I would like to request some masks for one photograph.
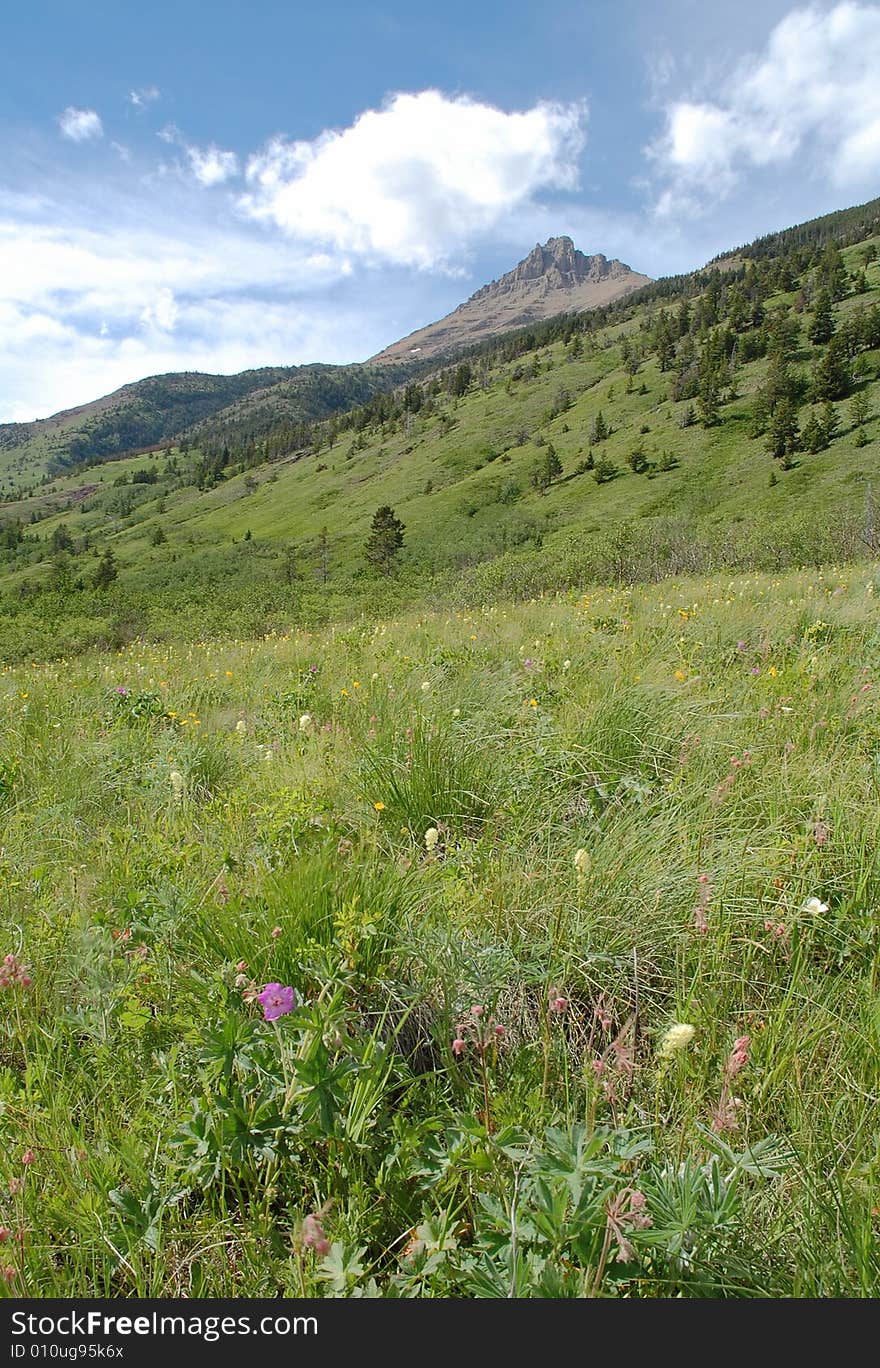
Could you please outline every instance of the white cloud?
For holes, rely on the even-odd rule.
[[[193,173],[199,184],[205,187],[209,187],[220,184],[238,174],[238,160],[233,152],[220,149],[213,144],[204,149],[188,145],[185,150]]]
[[[78,109],[69,105],[57,119],[63,136],[78,143],[103,137],[103,126],[100,117],[94,110]]]
[[[167,287],[163,287],[157,290],[152,300],[141,310],[140,321],[145,328],[165,333],[173,332],[178,316],[178,306],[173,291]]]
[[[238,200],[243,214],[280,228],[292,237],[325,244],[377,261],[424,268],[441,267],[475,235],[493,227],[503,215],[530,201],[539,188],[574,189],[577,184],[577,160],[584,143],[585,106],[542,103],[524,112],[510,114],[465,97],[450,98],[435,90],[395,95],[382,110],[365,112],[345,131],[330,131],[311,142],[275,138],[246,165],[250,190]]]
[[[665,134],[649,151],[667,184],[656,202],[659,213],[669,213],[730,194],[745,169],[780,168],[798,159],[804,177],[817,173],[842,190],[872,189],[880,168],[880,7],[844,1],[831,9],[803,8],[793,10],[773,29],[764,52],[744,60],[717,96],[676,101],[667,105]]]
[[[130,91],[128,98],[131,105],[137,109],[141,109],[154,102],[160,98],[160,90],[154,85],[143,87]]]
[[[238,159],[235,153],[212,144],[205,148],[189,143],[176,125],[168,123],[156,135],[167,144],[181,148],[188,160],[191,173],[199,185],[206,188],[221,184],[238,175],[239,168]],[[169,168],[162,167],[163,172]]]

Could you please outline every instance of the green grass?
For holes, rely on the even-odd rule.
[[[0,988],[0,1226],[11,1233],[0,1247],[10,1295],[742,1296],[877,1296],[880,1284],[877,1250],[880,942],[877,925],[880,750],[875,565],[664,581],[654,586],[592,589],[463,611],[447,607],[253,640],[148,644],[0,672],[1,950],[29,966],[31,985]],[[249,991],[273,980],[297,988],[299,1008],[268,1026]],[[659,1047],[672,1022],[695,1027],[690,1046],[666,1060]],[[303,1219],[316,1212],[332,1246],[326,1257],[303,1243]],[[734,1040],[749,1036],[748,1063],[729,1071]]]

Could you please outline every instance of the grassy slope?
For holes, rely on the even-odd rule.
[[[2,950],[31,965],[32,987],[0,989],[0,1225],[22,1234],[2,1248],[12,1295],[258,1295],[366,1291],[404,1295],[508,1295],[511,1193],[520,1192],[517,1294],[875,1296],[880,1289],[877,1249],[878,737],[875,567],[677,582],[459,614],[448,612],[256,642],[151,647],[1,672]],[[315,1007],[262,1032],[234,977],[244,959],[244,978],[294,984]],[[634,1260],[601,1262],[609,1201],[637,1188],[653,1224],[633,1233]],[[631,1132],[599,1143],[592,1174],[542,1133],[582,1122]],[[735,1075],[736,1127],[710,1139],[732,1042],[748,1035],[750,1062]],[[469,1008],[486,1003],[507,1034],[487,1054],[491,1139]],[[318,1114],[307,1074],[292,1085],[277,1061],[291,1046],[339,1081]],[[331,1257],[291,1253],[303,1216],[325,1205]],[[692,1046],[664,1063],[657,1049],[672,1021],[695,1026]],[[539,1236],[535,1163],[561,1205]],[[713,1196],[702,1168],[720,1139],[729,1145]],[[567,1195],[571,1165],[586,1186],[582,1215],[575,1220]],[[636,1135],[651,1140],[654,1153],[614,1159]],[[157,695],[160,715],[138,719],[135,694]],[[515,1161],[499,1148],[511,1124],[525,1147]],[[449,1044],[466,1020],[467,1050],[457,1061]],[[591,861],[581,879],[572,864],[579,846]],[[546,1013],[554,993],[568,1002],[559,1017]],[[431,824],[440,830],[433,855],[422,838]],[[695,925],[702,888],[708,929]],[[426,1270],[424,1244],[442,1251]]]
[[[258,488],[249,493],[242,474],[207,492],[161,485],[136,489],[137,508],[119,517],[119,491],[110,490],[38,523],[33,531],[44,540],[64,521],[76,536],[89,532],[97,546],[112,545],[123,567],[122,582],[156,597],[158,613],[172,619],[174,598],[189,581],[193,600],[211,584],[272,578],[272,555],[285,543],[299,547],[307,587],[313,584],[318,531],[327,525],[332,545],[331,593],[344,600],[355,588],[370,519],[378,504],[391,503],[408,528],[403,573],[413,592],[429,573],[453,570],[514,551],[533,558],[535,542],[544,542],[541,564],[551,580],[555,568],[618,523],[686,526],[728,542],[767,548],[776,521],[821,530],[837,518],[861,514],[874,473],[880,424],[880,386],[875,379],[864,382],[872,408],[867,447],[857,448],[846,402],[839,404],[840,434],[826,452],[799,455],[794,469],[783,473],[747,431],[754,392],[765,373],[766,361],[751,362],[738,373],[739,398],[724,406],[719,427],[679,426],[683,405],[668,402],[668,380],[653,360],[643,365],[629,394],[621,364],[619,338],[640,326],[641,313],[628,324],[606,330],[594,355],[572,362],[560,342],[539,352],[539,377],[511,380],[515,365],[499,366],[460,400],[442,399],[437,415],[412,419],[409,432],[396,431],[352,452],[352,434],[344,434],[332,450],[253,471]],[[591,423],[600,408],[615,431],[595,452],[614,461],[619,476],[603,486],[575,469],[586,453]],[[123,471],[146,463],[145,457],[58,480],[38,497],[62,499],[84,481],[107,485]],[[563,463],[564,475],[542,496],[531,487],[530,476],[542,454],[537,437],[552,441]],[[670,454],[678,465],[651,478],[631,473],[625,459],[639,440],[651,461]],[[836,306],[839,315],[880,295],[880,261],[869,266],[869,293]],[[562,386],[570,393],[572,406],[553,420],[547,416]],[[35,564],[22,570],[18,582],[45,579],[46,565]],[[153,549],[148,536],[160,520],[168,543]],[[28,519],[32,501],[5,510]],[[255,541],[245,556],[240,542],[249,531]],[[859,259],[860,246],[844,254],[851,266]],[[875,374],[880,356],[867,354],[870,374]],[[778,485],[768,487],[771,469],[779,473]],[[87,557],[79,565],[90,574]]]

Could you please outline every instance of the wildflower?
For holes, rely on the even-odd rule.
[[[0,1226],[0,1243],[5,1243],[11,1238],[11,1231],[8,1227]]]
[[[374,809],[378,812],[384,811],[386,805],[380,800],[373,803]]]
[[[299,719],[299,728],[300,732],[307,731],[313,719],[309,713],[303,713]]]
[[[34,1163],[36,1157],[32,1148],[28,1147],[23,1154],[21,1161],[22,1165],[28,1166]]]
[[[550,1012],[556,1015],[562,1015],[567,1011],[569,1003],[567,998],[558,993],[556,989],[552,989],[550,994],[549,1003],[549,1008]]]
[[[534,661],[530,658],[526,658],[523,662],[523,667],[526,669],[532,669],[534,666]]]
[[[499,1023],[494,1026],[494,1032],[495,1036],[499,1039],[503,1038],[505,1031],[505,1027]]]
[[[282,933],[282,928],[279,926],[275,926],[271,932],[271,937],[273,940],[277,940],[281,937]]]
[[[814,916],[822,915],[829,911],[829,906],[815,896],[808,899],[804,905],[803,910],[807,913]]]
[[[586,876],[589,872],[591,865],[591,860],[588,851],[584,848],[579,848],[576,852],[574,858],[574,866],[579,876]]]
[[[32,981],[29,970],[14,954],[7,954],[0,963],[0,989],[9,988],[16,986],[29,987]]]
[[[246,961],[242,960],[236,963],[236,969],[237,973],[242,974],[246,973],[248,968]]]
[[[461,1037],[456,1037],[452,1042],[452,1051],[455,1056],[459,1057],[463,1054],[466,1047],[466,1041]]]
[[[23,1180],[19,1178],[10,1178],[8,1185],[9,1195],[16,1196],[21,1194],[23,1187]]]
[[[736,1039],[726,1065],[725,1071],[728,1078],[732,1077],[748,1064],[750,1039],[747,1035]]]
[[[330,1253],[331,1246],[317,1216],[309,1213],[305,1218],[300,1229],[300,1242],[303,1248],[311,1248],[319,1257],[323,1257]]]
[[[169,778],[174,798],[178,800],[183,798],[185,787],[185,780],[183,774],[177,769],[170,771]]]
[[[437,846],[439,839],[439,832],[437,828],[432,826],[425,831],[424,838],[425,847],[429,853],[433,853]]]
[[[471,1015],[477,1018],[481,1017],[485,1013],[485,1008],[481,1005],[475,1005],[471,1007]]]
[[[528,705],[530,708],[537,709],[539,705],[537,699],[533,698],[528,700]]]
[[[684,682],[687,677],[685,671],[679,668],[674,673],[674,678],[679,682]]]
[[[601,1027],[606,1032],[610,1030],[612,1026],[612,1018],[601,1002],[595,1009],[595,1016]]]
[[[276,983],[270,983],[257,995],[257,999],[263,1007],[265,1021],[273,1021],[295,1009],[296,1003],[296,995],[293,988]]]
[[[426,680],[422,682],[421,687],[421,692],[425,693],[429,692],[431,686],[429,681]]]
[[[238,719],[235,730],[240,735],[244,735],[247,730],[247,725],[245,719]]]
[[[565,659],[562,664],[562,668],[566,673],[570,669],[571,665],[571,659]]]
[[[632,1262],[635,1257],[635,1250],[625,1232],[649,1228],[653,1221],[647,1210],[647,1200],[644,1194],[637,1190],[626,1188],[615,1197],[609,1201],[606,1207],[608,1227],[617,1244],[616,1259],[621,1262]]]
[[[661,1058],[671,1058],[677,1053],[687,1048],[696,1033],[693,1025],[686,1023],[674,1023],[666,1032],[660,1045],[658,1052]]]
[[[13,1266],[10,1265],[0,1268],[0,1276],[6,1283],[12,1283],[17,1276],[17,1269]]]
[[[461,715],[461,710],[458,706],[452,710],[452,718],[457,718]]]

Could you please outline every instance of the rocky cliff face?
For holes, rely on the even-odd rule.
[[[373,360],[379,362],[437,356],[501,332],[560,314],[597,307],[644,285],[650,280],[618,260],[608,260],[603,254],[587,255],[576,249],[570,237],[552,237],[543,246],[539,244],[511,271],[475,292],[470,299],[444,318],[421,329],[380,352]]]

